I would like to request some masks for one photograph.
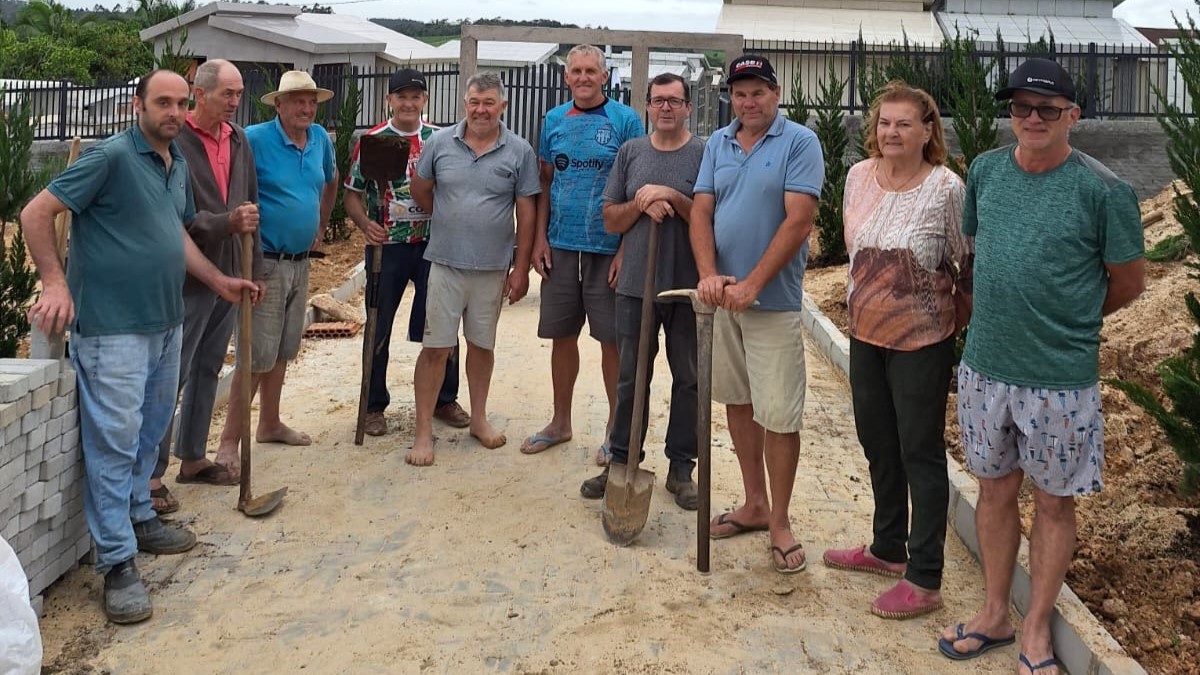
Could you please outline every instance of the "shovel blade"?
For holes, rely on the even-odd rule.
[[[252,517],[259,517],[267,515],[274,511],[281,503],[288,490],[287,486],[257,497],[251,497],[238,503],[238,509],[247,516]]]
[[[623,466],[618,469],[614,467],[610,472],[606,490],[602,524],[607,536],[612,543],[621,546],[626,546],[632,543],[644,528],[648,518],[655,476],[653,472],[642,469],[637,470],[631,482],[628,478],[627,472]]]

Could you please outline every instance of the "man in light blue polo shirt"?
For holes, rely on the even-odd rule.
[[[28,312],[32,325],[49,335],[71,328],[71,361],[77,373],[81,436],[85,468],[84,511],[96,549],[96,571],[104,576],[104,611],[111,622],[125,624],[149,619],[153,607],[133,561],[138,550],[156,554],[181,553],[195,546],[196,536],[183,528],[164,525],[153,512],[149,483],[158,455],[157,445],[167,430],[174,409],[182,335],[184,269],[230,302],[237,303],[244,288],[257,292],[253,283],[222,275],[186,235],[183,226],[196,216],[187,165],[173,140],[181,130],[188,110],[189,87],[182,77],[170,71],[155,71],[139,80],[133,101],[139,118],[137,124],[86,151],[22,210],[21,225],[42,281],[42,295]],[[68,208],[73,214],[69,268],[65,278],[55,242],[54,217]]]
[[[252,374],[251,392],[257,391],[261,384],[262,400],[256,434],[256,442],[277,442],[292,445],[310,445],[311,437],[284,424],[280,416],[280,399],[288,362],[299,354],[307,299],[309,255],[321,240],[336,197],[338,178],[333,148],[327,132],[314,122],[319,104],[332,98],[332,92],[318,87],[304,71],[288,71],[282,75],[278,89],[263,96],[262,103],[275,106],[278,116],[272,121],[246,127],[245,133],[254,155],[258,187],[265,290],[265,299],[254,308],[251,368]],[[218,455],[236,457],[241,425],[240,385],[235,374]]]
[[[738,456],[746,492],[745,505],[717,517],[709,524],[712,538],[724,538],[755,530],[769,530],[773,564],[780,573],[800,572],[806,565],[804,550],[791,533],[788,511],[798,460],[806,378],[800,316],[803,276],[808,252],[808,242],[824,177],[823,155],[814,132],[778,114],[780,93],[773,67],[763,56],[745,55],[731,63],[728,78],[736,121],[709,138],[695,186],[690,233],[699,276],[698,295],[702,301],[719,307],[715,316],[713,356],[713,398],[726,404],[730,434]],[[768,499],[767,473],[772,487]]]

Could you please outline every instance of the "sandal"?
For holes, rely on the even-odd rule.
[[[230,468],[220,464],[214,463],[203,468],[191,475],[184,475],[181,471],[176,478],[176,482],[180,484],[203,484],[219,486],[230,486],[239,484],[239,476],[233,472]]]
[[[612,460],[613,454],[609,442],[606,441],[600,445],[595,456],[595,461],[598,466],[608,466]]]
[[[166,485],[163,485],[158,488],[149,490],[152,501],[152,507],[158,515],[166,515],[178,511],[180,507],[180,503],[170,492]]]

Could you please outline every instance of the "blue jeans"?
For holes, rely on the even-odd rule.
[[[158,333],[94,336],[72,335],[71,356],[77,375],[82,444],[85,468],[84,512],[97,552],[96,571],[102,575],[117,564],[134,557],[138,548],[132,525],[155,518],[149,493],[149,480],[157,459],[159,442],[163,439],[173,414],[179,370],[182,329],[181,325]]]

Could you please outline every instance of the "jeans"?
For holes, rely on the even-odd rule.
[[[949,492],[944,436],[946,407],[954,356],[954,336],[912,352],[895,351],[850,338],[850,381],[857,434],[868,461],[875,504],[871,553],[883,561],[908,564],[905,579],[925,589],[940,589],[942,578]],[[909,500],[911,496],[912,519],[909,525]]]
[[[415,243],[395,243],[383,245],[382,250],[373,359],[369,385],[367,412],[383,412],[391,402],[386,382],[390,343],[394,320],[407,285],[412,281],[416,293],[411,308],[408,325],[408,339],[412,342],[422,343],[425,322],[427,287],[430,263],[422,258],[428,242]],[[444,380],[435,405],[439,407],[456,401],[459,387],[459,349],[455,347],[447,361]],[[366,251],[368,282],[370,273],[371,251],[369,246]]]
[[[82,445],[85,469],[84,512],[97,552],[96,571],[102,575],[117,564],[133,558],[138,548],[132,525],[156,518],[149,493],[149,480],[157,459],[159,442],[164,438],[173,413],[178,381],[182,326],[155,333],[72,337],[71,358],[77,373]]]
[[[643,448],[649,415],[649,393],[654,361],[659,347],[658,334],[660,326],[665,332],[667,357],[672,376],[672,385],[665,453],[673,470],[691,473],[697,456],[697,382],[696,361],[697,343],[695,314],[690,303],[668,303],[654,302],[646,379],[646,399],[642,426]],[[631,433],[642,299],[616,294],[616,325],[619,368],[616,411],[609,440],[614,463],[627,463]],[[646,456],[643,449],[639,462]]]

